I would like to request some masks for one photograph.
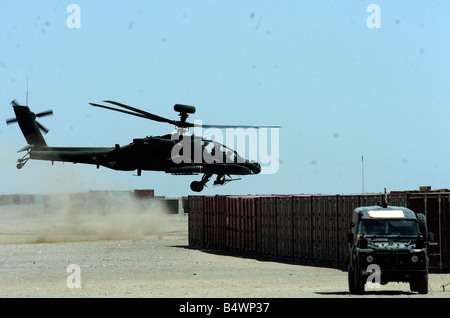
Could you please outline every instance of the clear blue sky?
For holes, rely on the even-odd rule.
[[[243,0],[221,1],[10,1],[0,0],[0,103],[1,107],[0,140],[0,194],[66,192],[114,189],[155,189],[157,195],[176,196],[192,194],[188,185],[200,176],[174,176],[158,172],[143,172],[141,177],[133,176],[134,172],[121,172],[93,166],[31,161],[20,171],[15,168],[18,152],[26,143],[17,125],[6,126],[5,120],[14,116],[10,103],[14,98],[25,104],[27,76],[29,83],[29,105],[35,113],[52,108],[55,115],[39,120],[51,130],[45,137],[50,146],[109,146],[129,144],[133,138],[170,133],[171,126],[92,107],[88,103],[112,99],[170,118],[178,117],[172,108],[175,103],[195,105],[198,111],[191,119],[200,119],[207,124],[231,124],[280,125],[280,166],[277,174],[250,176],[222,187],[208,186],[203,194],[327,193],[358,193],[362,191],[361,155],[364,155],[364,192],[416,189],[423,184],[437,188],[450,188],[450,150],[448,143],[450,116],[450,40],[449,1],[251,1]],[[68,28],[66,7],[72,3],[79,4],[81,28]],[[366,9],[372,3],[380,7],[381,28],[368,28],[366,21],[370,14]]]

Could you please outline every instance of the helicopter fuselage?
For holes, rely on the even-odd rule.
[[[130,171],[137,170],[139,176],[142,171],[163,171],[167,173],[178,174],[194,174],[205,173],[227,175],[233,174],[238,175],[257,174],[262,170],[258,163],[245,160],[238,163],[236,159],[224,160],[207,160],[204,156],[200,162],[194,159],[195,149],[194,151],[196,141],[192,141],[192,145],[191,160],[186,160],[176,163],[172,155],[173,149],[180,141],[171,139],[167,136],[150,137],[134,139],[132,143],[124,146],[106,147],[50,147],[46,146],[35,148],[31,148],[29,152],[30,159],[78,163],[96,165],[98,169],[101,166],[115,170]],[[203,148],[202,147],[202,155],[212,154]],[[224,151],[223,157],[227,156]]]

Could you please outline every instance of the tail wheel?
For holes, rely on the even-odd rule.
[[[18,169],[22,169],[23,167],[30,158],[29,156],[29,152],[27,152],[27,154],[23,157],[19,159],[18,159],[16,167]]]

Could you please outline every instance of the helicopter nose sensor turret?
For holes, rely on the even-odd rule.
[[[251,166],[252,165],[250,169],[251,169],[251,171],[255,174],[259,174],[261,171],[261,165],[257,162],[251,162]]]

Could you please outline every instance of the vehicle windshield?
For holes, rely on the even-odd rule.
[[[418,235],[419,231],[418,227],[418,223],[414,220],[390,220],[382,219],[374,220],[370,219],[368,220],[363,220],[361,224],[361,234],[370,235]]]

